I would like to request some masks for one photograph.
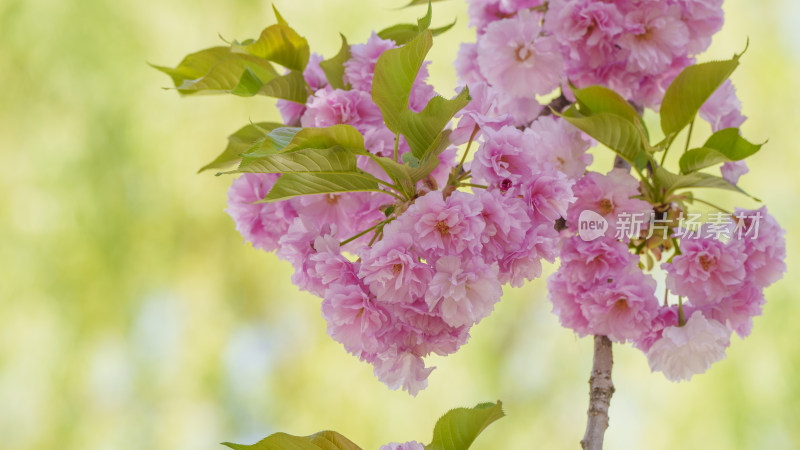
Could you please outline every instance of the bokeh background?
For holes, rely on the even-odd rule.
[[[11,449],[220,449],[219,441],[251,442],[278,430],[301,435],[334,428],[368,450],[390,441],[429,440],[434,422],[446,409],[502,399],[508,416],[490,427],[476,442],[474,449],[575,449],[584,429],[592,343],[560,327],[551,312],[541,279],[521,289],[508,289],[493,315],[475,327],[470,343],[455,355],[435,360],[429,387],[415,398],[386,388],[373,377],[370,366],[357,361],[326,336],[318,299],[298,291],[289,281],[290,265],[244,244],[224,211],[229,178],[195,172],[224,148],[226,136],[250,120],[278,119],[272,100],[266,98],[202,97],[181,99],[166,87],[170,80],[145,64],[175,65],[186,53],[219,44],[218,34],[229,39],[254,37],[273,20],[269,2],[229,0],[116,1],[3,0],[0,4],[0,320],[0,447]],[[750,39],[750,49],[733,78],[749,119],[743,127],[746,137],[770,143],[752,159],[742,186],[762,199],[787,230],[789,273],[767,292],[768,302],[749,339],[734,338],[726,359],[689,383],[673,384],[649,370],[644,355],[628,346],[617,348],[608,449],[800,449],[800,305],[796,297],[800,270],[798,149],[800,48],[800,6],[792,0],[726,1],[727,22],[702,60],[733,55]],[[398,9],[402,1],[275,0],[278,9],[318,52],[330,57],[338,50],[340,30],[354,43],[365,41],[371,30],[416,19],[424,8]],[[452,93],[457,83],[452,65],[460,41],[474,40],[462,0],[435,4],[434,26],[459,19],[455,29],[435,40],[431,81],[441,92]],[[728,206],[757,206],[739,196],[710,192],[705,197]],[[597,168],[609,168],[609,158],[598,157]]]

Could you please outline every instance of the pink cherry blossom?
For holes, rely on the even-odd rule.
[[[679,326],[679,310],[678,305],[671,305],[669,306],[660,306],[648,329],[634,341],[634,346],[642,351],[646,354],[654,342],[661,339],[664,328]],[[683,308],[685,314],[690,316],[691,307],[684,305]]]
[[[497,97],[496,93],[484,82],[478,82],[469,86],[469,94],[472,99],[467,106],[457,113],[455,117],[460,119],[457,125],[450,135],[450,139],[453,144],[458,145],[463,144],[468,142],[476,126],[478,127],[478,132],[475,136],[476,140],[480,135],[480,130],[485,129],[489,129],[496,131],[507,125],[511,125],[511,117],[507,114],[498,114],[496,101]]]
[[[647,202],[632,197],[640,195],[639,189],[639,182],[624,169],[614,169],[605,175],[594,172],[588,172],[574,185],[573,190],[576,200],[569,208],[567,214],[567,223],[571,230],[577,231],[579,225],[578,220],[582,211],[591,210],[602,216],[608,223],[607,236],[612,236],[616,230],[618,220],[623,213],[631,215],[638,214],[643,219],[649,219],[652,206]]]
[[[720,167],[720,171],[723,178],[730,183],[734,185],[738,183],[739,178],[743,175],[748,173],[749,169],[744,161],[733,161],[731,162],[726,162]]]
[[[499,279],[501,283],[507,283],[514,287],[522,287],[525,281],[529,281],[542,276],[542,259],[551,263],[555,260],[557,254],[556,243],[559,235],[551,223],[542,223],[529,228],[521,245],[517,247],[510,247],[498,261],[499,267]]]
[[[381,446],[379,450],[424,450],[424,445],[416,441],[410,441],[403,443],[391,443]]]
[[[408,352],[403,352],[395,350],[383,353],[378,355],[373,362],[375,376],[392,390],[400,388],[407,391],[410,395],[415,396],[421,390],[427,386],[427,378],[434,367],[426,368],[421,357]]]
[[[678,0],[677,2],[681,7],[683,19],[689,29],[690,35],[688,50],[691,54],[698,54],[706,50],[710,44],[712,36],[721,29],[724,21],[724,13],[722,8],[723,0]]]
[[[560,271],[569,283],[584,286],[597,285],[604,282],[620,273],[626,272],[636,267],[639,258],[632,253],[624,243],[607,237],[603,237],[589,241],[585,241],[576,235],[562,241],[559,253],[561,264]]]
[[[660,1],[648,1],[646,6],[642,5],[625,15],[625,27],[628,31],[617,40],[618,44],[629,52],[628,63],[628,69],[632,71],[640,71],[646,73],[659,73],[670,66],[674,58],[686,54],[689,37],[689,30],[685,23],[681,21],[681,11],[679,6]]]
[[[369,93],[356,90],[349,90],[333,89],[329,87],[318,91],[308,100],[307,109],[301,118],[301,126],[306,127],[326,127],[339,124],[348,124],[353,126],[358,130],[363,133],[373,127],[382,126],[383,120],[380,110],[373,102]]]
[[[532,178],[523,182],[519,187],[519,191],[529,206],[530,210],[534,213],[533,217],[537,220],[552,223],[556,220],[567,215],[568,206],[575,200],[572,190],[574,181],[548,163],[541,163]]]
[[[727,128],[737,128],[741,126],[747,118],[741,114],[741,104],[736,94],[735,88],[729,78],[713,93],[700,109],[699,114],[702,118],[710,123],[714,132]]]
[[[673,326],[665,328],[660,339],[653,343],[647,353],[648,361],[652,371],[660,371],[671,381],[689,380],[693,375],[703,373],[709,369],[711,365],[725,357],[725,349],[729,346],[731,331],[718,321],[706,318],[701,311],[696,311],[689,318],[684,326]]]
[[[671,263],[663,263],[661,267],[667,271],[666,286],[673,294],[688,297],[692,305],[700,307],[717,303],[734,293],[741,288],[746,275],[745,264],[747,257],[744,244],[740,241],[734,240],[724,243],[714,238],[696,237],[691,239],[684,239],[681,244],[681,254],[674,257]]]
[[[475,83],[482,83],[487,82],[481,73],[477,60],[478,54],[478,50],[477,43],[461,43],[454,63],[459,82],[471,86]]]
[[[375,66],[380,56],[384,51],[398,47],[394,41],[380,38],[374,31],[365,44],[354,44],[350,46],[350,59],[344,63],[344,73],[346,81],[355,89],[367,92],[371,92],[372,82]]]
[[[559,85],[562,66],[561,55],[555,39],[547,36],[540,36],[539,16],[527,10],[523,10],[513,17],[493,22],[486,27],[485,34],[478,39],[478,63],[482,74],[492,86],[505,93],[522,98],[533,98],[538,94],[547,94]]]
[[[766,287],[779,280],[786,271],[785,259],[786,255],[785,231],[780,226],[774,217],[768,213],[765,206],[757,210],[748,210],[737,208],[734,213],[735,220],[740,225],[733,231],[735,241],[743,243],[746,256],[745,268],[747,273],[747,279],[759,287]]]
[[[379,351],[383,346],[376,336],[388,322],[387,314],[376,304],[367,291],[357,284],[336,283],[327,290],[322,305],[322,313],[327,323],[328,334],[336,341],[342,343],[347,351],[354,354]]]
[[[438,307],[445,322],[454,327],[476,323],[491,313],[494,304],[499,300],[503,290],[497,278],[498,269],[496,265],[490,266],[476,258],[463,258],[457,255],[448,255],[440,258],[436,263],[436,269],[425,298],[431,310]]]
[[[473,195],[459,191],[454,191],[445,201],[440,191],[432,191],[417,199],[413,205],[403,214],[399,220],[403,229],[413,230],[415,242],[421,251],[425,252],[426,256],[461,253],[465,251],[476,251],[480,243],[480,236],[485,225],[480,216],[480,203]]]
[[[420,297],[424,295],[433,272],[430,266],[419,261],[421,254],[414,250],[414,241],[412,235],[392,227],[396,222],[385,228],[383,239],[364,251],[361,256],[362,261],[359,276],[369,287],[371,292],[382,302],[412,302],[415,297]]]
[[[600,2],[592,0],[572,0],[568,1],[553,2],[545,23],[546,29],[554,35],[564,47],[567,64],[572,67],[582,67],[597,68],[616,59],[619,48],[616,44],[616,39],[623,33],[624,17],[614,2]]]
[[[623,342],[640,338],[650,327],[652,321],[657,314],[658,301],[655,295],[656,283],[651,276],[643,273],[639,270],[632,270],[618,274],[614,274],[606,280],[602,280],[586,291],[585,296],[580,305],[582,311],[588,322],[588,328],[591,334],[608,336],[612,341]]]
[[[589,139],[585,138],[583,133],[564,120],[553,115],[537,118],[524,133],[525,137],[531,139],[531,145],[537,162],[550,164],[571,179],[577,180],[584,175],[587,167],[592,161],[592,155],[586,153],[591,144]]]
[[[746,282],[743,286],[731,295],[717,304],[711,305],[703,309],[705,316],[725,324],[743,338],[749,335],[753,324],[753,317],[761,315],[762,311],[762,307],[765,302],[762,289],[750,282]]]
[[[226,211],[234,220],[236,228],[245,240],[252,243],[254,247],[268,251],[274,251],[277,247],[279,239],[288,229],[291,222],[297,217],[297,213],[292,206],[285,202],[267,203],[254,203],[265,197],[275,182],[281,176],[277,174],[243,174],[233,182],[228,192],[228,207]]]
[[[528,180],[532,177],[535,160],[528,141],[525,140],[523,132],[512,126],[506,126],[497,131],[490,129],[484,129],[485,135],[483,141],[475,154],[470,167],[475,182],[493,186],[497,186],[506,179],[510,180],[513,185],[518,185],[524,180]]]

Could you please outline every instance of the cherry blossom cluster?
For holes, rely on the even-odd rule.
[[[382,193],[348,193],[305,196],[274,203],[253,203],[264,197],[280,174],[243,174],[229,189],[229,211],[242,235],[257,248],[275,252],[294,266],[293,282],[299,287],[323,298],[322,313],[328,323],[328,333],[351,353],[374,366],[376,376],[393,389],[400,387],[415,395],[424,385],[432,368],[426,367],[422,358],[432,352],[443,356],[454,352],[468,340],[470,327],[489,315],[502,294],[502,284],[517,286],[542,274],[541,259],[554,262],[558,234],[553,223],[566,214],[575,178],[581,175],[592,158],[584,154],[590,144],[578,131],[559,119],[545,117],[525,132],[513,127],[507,117],[488,117],[472,108],[462,112],[459,129],[480,130],[476,123],[491,122],[474,144],[478,147],[471,165],[454,172],[456,147],[451,147],[440,155],[440,163],[430,179],[419,185],[420,194],[413,202],[395,205],[396,211],[387,215],[386,205],[395,203],[394,198]],[[369,93],[376,61],[383,51],[397,47],[393,42],[374,35],[365,43],[351,46],[351,59],[345,63],[345,80],[353,89],[334,89],[327,84],[318,64],[321,58],[313,56],[304,74],[309,85],[316,89],[305,105],[282,101],[278,104],[286,124],[315,128],[348,123],[364,135],[367,150],[379,156],[392,156],[395,143]],[[411,94],[410,107],[419,111],[435,93],[427,83],[424,65]],[[457,189],[450,176],[470,177],[474,183],[486,183],[472,192]],[[381,177],[381,173],[369,158],[359,159],[360,168]],[[373,225],[379,225],[374,233],[347,240]],[[410,151],[402,136],[397,146],[400,155]]]
[[[462,44],[456,64],[461,79],[472,87],[475,83],[487,83],[497,95],[499,109],[512,116],[518,126],[528,124],[542,108],[535,96],[549,93],[569,80],[579,87],[599,84],[609,87],[642,106],[655,107],[663,96],[665,88],[682,69],[694,62],[694,57],[709,46],[713,34],[721,28],[724,20],[721,0],[618,0],[608,1],[586,0],[469,0],[470,23],[477,31],[477,42]]]
[[[477,30],[477,43],[463,44],[455,64],[461,81],[469,86],[471,101],[460,113],[434,173],[418,184],[416,198],[401,201],[381,191],[301,196],[274,203],[255,203],[268,193],[280,174],[243,174],[229,188],[229,212],[246,241],[293,264],[293,284],[323,299],[321,307],[329,335],[356,357],[373,365],[376,377],[393,389],[401,388],[413,395],[425,387],[431,370],[422,359],[431,354],[450,355],[468,340],[470,328],[488,316],[502,296],[502,285],[518,286],[542,275],[542,260],[561,264],[548,281],[549,297],[560,323],[580,335],[605,335],[615,342],[630,342],[646,353],[651,369],[661,371],[671,380],[688,379],[723,357],[733,332],[746,337],[764,302],[763,290],[785,272],[783,231],[765,209],[735,212],[730,240],[702,236],[695,239],[670,238],[675,228],[652,246],[652,233],[615,238],[613,233],[621,216],[675,213],[676,205],[654,205],[644,199],[641,182],[620,167],[605,174],[589,170],[591,139],[536,100],[560,88],[564,104],[572,98],[566,83],[608,85],[639,106],[656,107],[670,81],[703,50],[722,23],[721,0],[633,1],[550,0],[470,0],[470,22]],[[312,55],[303,75],[313,93],[304,104],[281,100],[277,103],[285,125],[310,127],[350,124],[363,135],[365,147],[371,154],[397,159],[411,150],[403,137],[390,131],[371,95],[375,64],[382,53],[398,45],[373,33],[366,43],[353,45],[344,68],[344,90],[331,87],[320,65],[322,56]],[[729,80],[707,101],[699,113],[715,131],[741,125],[745,118]],[[436,94],[428,82],[425,62],[412,87],[408,108],[419,113]],[[611,233],[587,240],[578,231],[586,210],[605,221]],[[658,259],[672,251],[663,265],[667,295],[661,301],[648,258]],[[743,162],[727,162],[721,168],[722,176],[734,185],[747,170]],[[358,156],[359,168],[389,182],[387,176],[370,157]],[[459,144],[475,149],[471,160],[456,161]],[[760,233],[750,232],[758,221]]]

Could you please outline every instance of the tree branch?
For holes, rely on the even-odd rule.
[[[609,418],[608,412],[611,398],[615,390],[611,376],[613,364],[612,343],[606,336],[594,336],[594,353],[592,370],[589,382],[590,388],[590,395],[589,408],[587,412],[587,426],[581,445],[584,450],[602,450],[605,430],[608,428]]]

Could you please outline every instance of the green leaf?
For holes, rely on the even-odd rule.
[[[290,142],[283,151],[291,151],[308,148],[323,149],[338,146],[358,152],[364,150],[364,144],[363,137],[354,127],[344,124],[340,124],[322,128],[304,128],[297,132]]]
[[[253,445],[247,445],[228,443],[221,444],[235,450],[362,450],[361,448],[339,433],[332,431],[323,431],[313,435],[301,437],[290,435],[286,433],[275,433]]]
[[[675,78],[666,91],[660,109],[661,126],[665,136],[678,133],[693,120],[700,108],[708,99],[733,72],[739,64],[740,55],[736,55],[730,60],[708,62],[687,67]]]
[[[235,43],[231,46],[233,51],[246,53],[275,62],[289,69],[302,72],[306,66],[309,59],[310,53],[308,42],[287,25],[279,23],[265,28],[257,40],[244,44]]]
[[[288,26],[287,22],[282,16],[277,9],[273,3],[272,8],[275,16],[278,23],[278,24]]]
[[[665,189],[667,194],[674,192],[681,189],[696,188],[714,188],[733,191],[741,193],[750,197],[757,201],[760,201],[737,186],[730,183],[721,177],[701,172],[694,172],[687,174],[680,175],[670,172],[660,166],[655,168],[655,177],[658,185]]]
[[[595,85],[579,89],[572,87],[572,91],[574,94],[578,103],[580,113],[585,116],[589,116],[602,113],[611,113],[622,117],[633,123],[640,121],[640,117],[632,105],[616,92],[603,86]]]
[[[340,34],[342,41],[342,45],[337,55],[332,58],[320,62],[320,66],[323,71],[330,86],[336,89],[344,89],[348,88],[344,81],[344,63],[350,59],[350,48],[344,35]]]
[[[429,0],[426,15],[421,18],[417,20],[418,27],[418,31],[421,32],[425,30],[429,29],[431,23],[432,17],[432,5]]]
[[[249,80],[248,72],[259,79],[270,80],[278,75],[269,62],[255,56],[233,52],[227,47],[214,47],[188,55],[174,68],[152,65],[156,69],[165,73],[171,77],[175,87],[181,94],[186,95],[200,93],[231,93],[242,95],[241,91],[246,87]]]
[[[502,404],[499,400],[497,403],[488,403],[480,404],[473,408],[457,408],[448,412],[439,419],[435,426],[432,442],[425,446],[425,450],[467,450],[480,433],[490,424],[504,416],[502,409]]]
[[[360,192],[370,191],[383,192],[379,187],[378,181],[374,176],[364,173],[329,173],[285,173],[280,176],[273,187],[261,202],[267,203],[289,199],[297,196],[329,193]]]
[[[277,153],[284,149],[301,129],[294,127],[280,127],[268,132],[260,142],[246,153],[242,155],[242,164],[247,164],[248,161],[260,158],[269,155]]]
[[[395,133],[400,132],[400,114],[408,109],[409,97],[414,81],[432,44],[432,35],[430,31],[425,31],[400,48],[388,50],[382,53],[376,64],[373,80],[372,95],[373,100],[380,109],[387,127]]]
[[[410,147],[413,155],[422,160],[430,149],[436,144],[443,129],[456,113],[469,103],[470,99],[468,89],[464,88],[454,99],[449,100],[439,96],[433,98],[419,114],[407,109],[400,114],[399,128]]]
[[[563,113],[558,115],[611,149],[627,161],[640,169],[644,168],[649,158],[646,151],[646,136],[643,130],[621,116],[607,112],[603,112],[592,116],[582,116],[573,105]]]
[[[682,155],[679,162],[681,173],[686,174],[693,172],[718,164],[731,161],[731,159],[714,149],[704,147],[689,150]]]
[[[358,173],[356,155],[366,153],[363,147],[363,138],[357,130],[349,125],[340,124],[325,128],[284,128],[276,130],[267,135],[268,139],[256,150],[244,155],[238,169],[228,173],[271,173],[346,172]]]
[[[247,152],[255,146],[259,146],[266,138],[267,132],[284,126],[282,124],[270,122],[261,122],[243,127],[228,137],[228,145],[222,153],[210,163],[202,167],[199,171],[200,172],[210,169],[218,169],[228,167],[241,159],[241,155]]]
[[[409,24],[398,24],[385,28],[377,33],[380,38],[394,41],[398,45],[403,45],[405,44],[417,36],[420,32],[419,25]],[[437,36],[451,29],[457,23],[457,19],[450,24],[437,28],[430,29],[432,36]]]
[[[412,180],[409,171],[409,167],[399,163],[389,158],[377,156],[365,151],[364,155],[368,156],[382,168],[395,184],[406,198],[413,198],[415,191],[415,180]]]
[[[305,103],[309,95],[306,82],[301,72],[294,70],[285,75],[273,78],[267,82],[258,90],[258,94],[286,100],[302,104]]]
[[[355,155],[352,151],[338,147],[325,149],[317,149],[309,148],[285,152],[280,152],[258,158],[246,158],[235,172],[244,173],[297,173],[320,172],[357,172]]]
[[[714,133],[706,142],[702,148],[693,149],[688,151],[682,155],[679,164],[682,173],[688,173],[692,172],[721,163],[740,160],[749,157],[755,153],[761,148],[763,144],[753,144],[741,137],[737,128],[727,128]]]
[[[444,0],[412,0],[412,1],[403,7],[404,8],[405,8],[418,5],[423,5],[425,4],[438,2]]]
[[[704,147],[717,150],[732,160],[739,160],[744,159],[756,153],[764,144],[754,144],[741,137],[739,129],[735,128],[728,128],[716,132],[705,142]]]
[[[440,164],[439,155],[450,146],[450,142],[449,138],[450,130],[446,130],[441,135],[437,144],[425,155],[424,159],[418,162],[416,167],[409,169],[409,174],[414,182],[418,182],[426,177]],[[410,155],[410,153],[407,153],[402,156]]]

